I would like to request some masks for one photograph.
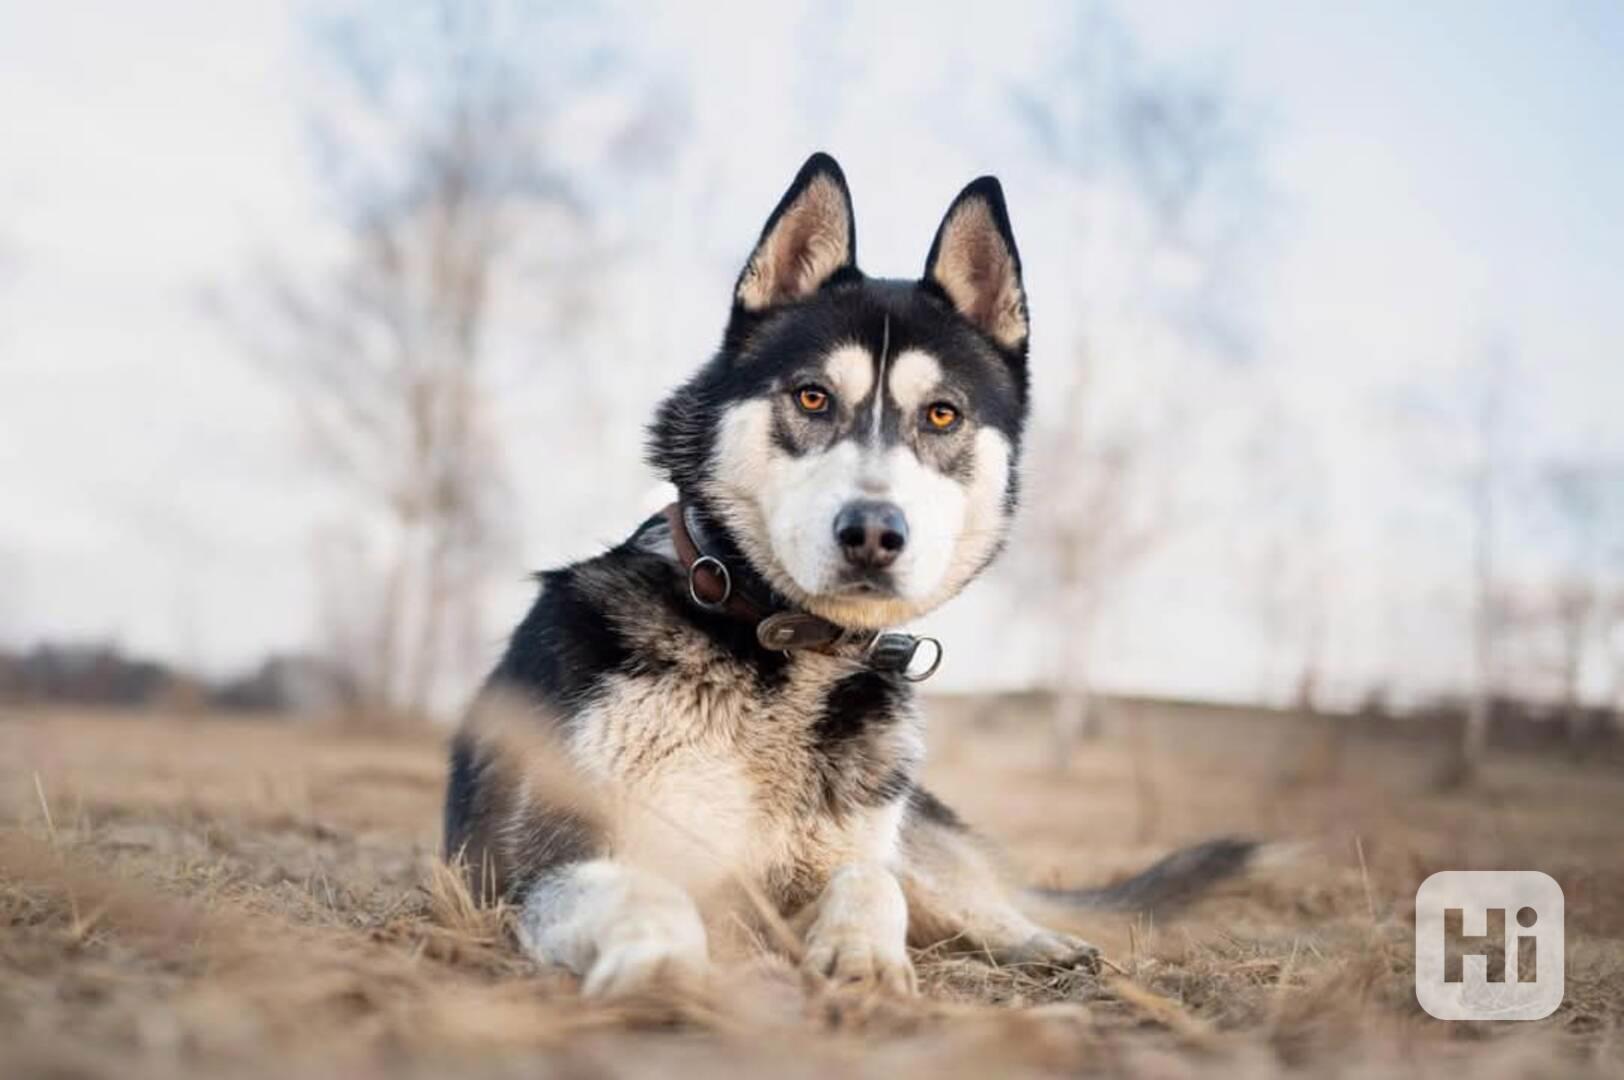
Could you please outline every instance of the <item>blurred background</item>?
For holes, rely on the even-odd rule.
[[[1142,696],[1452,721],[1466,753],[1504,723],[1562,740],[1617,740],[1624,690],[1624,106],[1624,8],[1600,0],[1536,5],[1192,3],[818,4],[514,4],[470,3],[6,5],[0,12],[0,695],[16,699],[453,717],[533,595],[526,573],[600,551],[667,499],[641,460],[642,428],[654,405],[718,344],[732,282],[767,213],[807,153],[826,148],[845,166],[856,201],[860,263],[871,275],[915,276],[951,195],[984,171],[1003,179],[1031,291],[1035,401],[1021,529],[996,571],[927,623],[948,649],[933,691],[1038,694],[1067,741],[1097,725],[1097,700]]]
[[[403,0],[0,4],[0,1076],[409,1075],[551,1073],[761,1074],[986,1076],[1016,1069],[1194,1075],[1540,1076],[1624,1075],[1624,123],[1624,6],[1612,0],[1288,3],[1284,0],[653,4]],[[669,497],[641,461],[645,420],[718,344],[739,266],[798,165],[819,148],[835,154],[851,181],[863,269],[913,277],[952,195],[983,172],[1002,178],[1031,293],[1034,402],[1017,535],[994,570],[918,628],[944,640],[924,781],[1039,883],[1097,885],[1215,834],[1257,836],[1293,853],[1171,921],[1099,912],[1073,926],[1111,959],[1100,979],[916,952],[924,1002],[852,1022],[813,1006],[788,962],[744,956],[698,1014],[597,1012],[511,947],[511,911],[477,908],[439,858],[446,733],[534,594],[529,574],[613,545]],[[1414,1003],[1413,896],[1434,870],[1536,867],[1566,892],[1565,1005],[1540,1024],[1433,1024]]]

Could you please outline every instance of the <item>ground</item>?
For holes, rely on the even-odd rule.
[[[1624,771],[1615,763],[1530,754],[1496,756],[1472,793],[1437,790],[1440,743],[1402,735],[1354,736],[1324,719],[1127,701],[1110,706],[1105,734],[1057,769],[1041,715],[1021,702],[936,702],[929,780],[977,828],[1000,839],[1034,882],[1093,884],[1137,868],[1177,845],[1220,833],[1247,833],[1277,842],[1262,868],[1170,923],[1099,914],[1072,925],[1106,951],[1100,974],[992,968],[971,957],[918,955],[924,995],[916,1001],[861,1000],[801,984],[788,961],[767,953],[730,960],[705,996],[600,1008],[578,1000],[571,977],[534,968],[513,950],[504,913],[474,910],[436,861],[444,734],[432,732],[341,732],[280,721],[0,710],[0,1076],[340,1075],[685,1074],[973,1075],[1066,1072],[1158,1075],[1624,1075]],[[1417,884],[1435,869],[1531,867],[1553,874],[1567,893],[1567,999],[1554,1017],[1534,1023],[1444,1024],[1422,1014],[1412,996],[1412,901]]]

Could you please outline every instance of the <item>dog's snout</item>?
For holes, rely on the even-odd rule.
[[[892,503],[874,500],[856,500],[845,505],[835,518],[834,533],[847,561],[856,566],[870,568],[883,568],[894,562],[906,546],[908,529],[906,519],[900,508]]]

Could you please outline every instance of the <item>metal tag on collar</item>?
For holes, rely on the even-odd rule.
[[[844,632],[841,628],[815,615],[797,612],[781,612],[770,616],[758,623],[756,630],[758,641],[765,648],[780,651],[821,647],[832,644],[840,638]]]
[[[918,636],[897,632],[877,634],[868,647],[865,658],[871,668],[899,674],[909,682],[922,682],[930,678],[940,666],[944,653],[941,643],[935,638]],[[921,666],[914,663],[922,646],[928,646],[932,651],[928,665]]]

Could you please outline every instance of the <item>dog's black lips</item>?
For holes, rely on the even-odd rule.
[[[843,573],[835,591],[839,594],[854,592],[858,594],[889,597],[897,595],[893,575],[884,571],[864,571],[852,570]]]

